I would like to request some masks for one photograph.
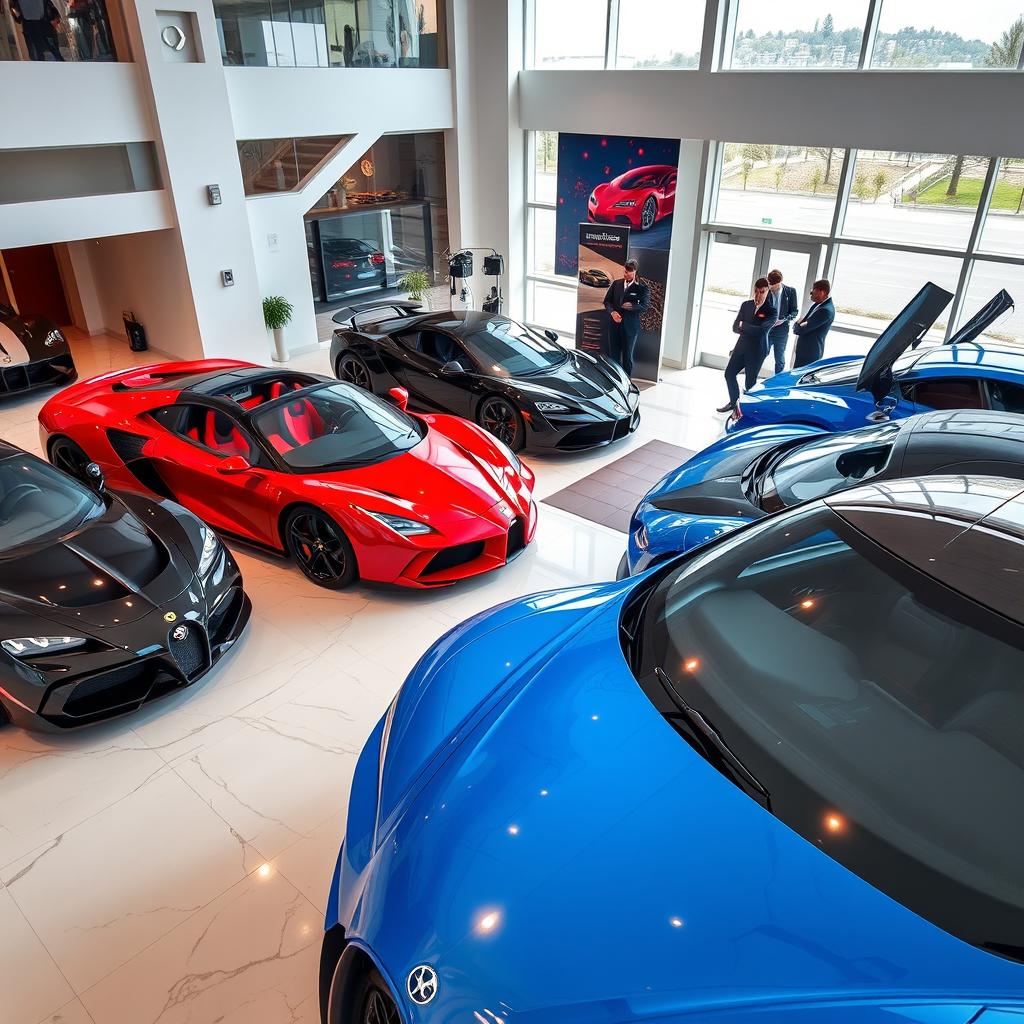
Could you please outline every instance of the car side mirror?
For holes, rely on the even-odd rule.
[[[442,375],[451,375],[465,372],[461,363],[457,360],[452,360],[443,364],[440,371]]]
[[[402,387],[395,387],[390,389],[388,393],[390,398],[399,409],[403,411],[407,409],[409,398],[409,394],[406,388]]]
[[[550,341],[556,343],[559,341],[559,335],[554,331],[550,329],[545,329],[543,333],[546,338]]]
[[[217,465],[217,472],[222,475],[237,475],[251,470],[252,466],[250,462],[245,456],[239,455],[234,455],[224,459]]]
[[[100,466],[94,462],[89,462],[85,468],[85,475],[89,484],[96,492],[101,493],[105,490],[105,482],[104,475]]]

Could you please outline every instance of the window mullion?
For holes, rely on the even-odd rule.
[[[605,59],[604,65],[605,69],[614,69],[617,64],[618,36],[619,8],[619,0],[608,0],[606,30]]]
[[[883,0],[869,0],[869,3],[861,45],[861,49],[858,64],[858,69],[864,69],[870,67],[877,35]]]

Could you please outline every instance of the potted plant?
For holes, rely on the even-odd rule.
[[[430,279],[425,270],[412,270],[407,272],[397,281],[397,287],[402,290],[407,291],[410,300],[426,304],[426,293],[430,286]]]
[[[282,296],[268,296],[263,299],[263,311],[266,328],[273,334],[273,359],[278,362],[285,362],[288,358],[288,353],[283,334],[285,326],[290,322],[293,312],[293,305]]]

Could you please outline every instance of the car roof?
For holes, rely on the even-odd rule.
[[[931,434],[967,436],[975,436],[983,439],[990,438],[994,441],[1010,440],[1024,443],[1024,416],[1016,413],[996,410],[959,409],[955,410],[940,410],[918,415],[899,422],[909,426],[914,434]]]
[[[459,335],[472,333],[491,323],[511,323],[508,317],[486,313],[474,310],[445,310],[384,321],[377,325],[383,329],[382,333],[388,334],[414,326],[423,328],[432,327]]]
[[[1024,625],[1024,603],[1020,599],[1024,580],[1024,481],[988,476],[942,475],[877,482],[824,499],[832,510],[869,539],[915,569],[1005,617]]]
[[[981,344],[977,342],[968,342],[955,345],[939,345],[922,350],[909,371],[914,372],[955,369],[961,371],[982,370],[986,371],[1001,370],[1013,375],[1024,375],[1024,349],[1008,346]]]

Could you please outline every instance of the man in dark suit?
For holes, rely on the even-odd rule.
[[[794,369],[816,361],[823,358],[825,339],[835,317],[835,310],[830,294],[830,282],[824,278],[815,282],[811,290],[811,305],[806,313],[794,323],[793,330],[797,338],[794,362]]]
[[[770,349],[774,351],[774,373],[781,373],[785,368],[785,356],[789,338],[790,322],[795,319],[799,312],[799,302],[796,289],[783,283],[783,273],[777,269],[771,269],[767,276],[770,288],[770,298],[776,308],[776,320],[768,335]]]
[[[741,369],[745,372],[745,390],[749,390],[756,382],[759,370],[768,352],[768,333],[777,319],[776,310],[769,297],[769,281],[765,278],[758,278],[754,286],[754,297],[742,303],[733,325],[733,330],[739,337],[730,355],[725,374],[730,402],[716,411],[722,413],[734,411],[739,398],[738,375]]]
[[[636,259],[628,259],[624,265],[624,276],[610,284],[604,299],[604,305],[610,316],[609,333],[609,356],[619,364],[628,376],[632,376],[636,343],[640,329],[640,315],[648,309],[650,304],[650,288],[637,277],[638,263]]]

